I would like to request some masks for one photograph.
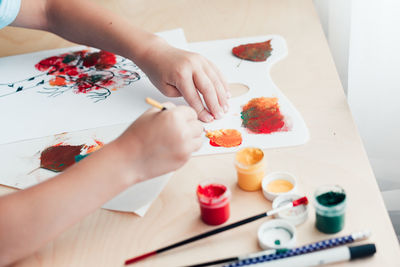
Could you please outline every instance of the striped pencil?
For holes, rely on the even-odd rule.
[[[346,236],[335,238],[325,240],[305,245],[304,246],[288,250],[287,252],[282,253],[278,253],[249,258],[232,263],[224,266],[225,267],[236,267],[243,266],[265,262],[286,258],[300,255],[335,247],[355,242],[366,239],[370,236],[370,231],[363,231],[361,232],[357,232]]]

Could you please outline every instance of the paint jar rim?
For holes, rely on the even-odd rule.
[[[297,214],[293,212],[289,213],[289,211],[278,212],[278,213],[273,216],[278,219],[283,219],[289,221],[295,225],[295,226],[299,225],[303,223],[307,220],[308,216],[308,205],[300,205],[291,209],[299,212]],[[274,199],[272,204],[272,208],[275,209],[302,197],[302,196],[295,194],[289,193],[291,194],[287,194],[281,195],[279,196]]]
[[[319,187],[318,187],[314,194],[314,206],[316,210],[317,213],[321,215],[331,217],[340,215],[345,213],[346,204],[347,196],[344,189],[341,186],[337,185],[324,185]],[[332,192],[341,193],[345,195],[345,198],[340,202],[335,205],[330,206],[326,206],[322,204],[320,204],[317,198],[319,196],[323,194],[328,192]]]
[[[217,180],[207,180],[200,183],[197,188],[196,193],[199,204],[204,207],[211,208],[218,208],[224,206],[229,201],[231,197],[231,193],[227,185]],[[223,194],[216,198],[214,197],[209,197],[199,193],[199,188],[207,186],[208,185],[221,185],[225,187],[225,190]]]
[[[278,171],[277,171],[266,175],[263,179],[262,182],[262,186],[263,194],[265,198],[271,201],[273,201],[276,197],[284,195],[293,194],[297,192],[297,180],[294,175],[288,172]],[[273,181],[278,180],[280,179],[285,180],[290,182],[293,186],[294,187],[290,190],[286,192],[278,193],[268,191],[268,184],[272,182]]]
[[[234,163],[238,171],[242,172],[243,173],[252,173],[257,169],[264,164],[265,155],[261,148],[254,147],[245,147],[236,152],[235,159]],[[254,149],[260,151],[261,151],[262,155],[261,159],[256,162],[257,163],[251,164],[245,164],[239,161],[238,159],[238,155],[244,151],[250,149]]]

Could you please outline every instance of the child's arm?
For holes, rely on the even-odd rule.
[[[227,84],[218,69],[209,61],[200,55],[171,47],[163,40],[153,34],[144,31],[132,25],[124,18],[94,4],[90,1],[74,0],[22,0],[20,12],[12,25],[51,31],[71,41],[103,49],[123,56],[132,60],[142,68],[146,73],[155,86],[163,93],[168,96],[183,96],[188,103],[197,111],[200,120],[208,122],[215,118],[219,119],[228,108],[227,99]],[[207,106],[213,116],[209,113],[199,97],[199,92],[203,95]]]
[[[175,107],[167,104],[168,110],[161,112],[153,108],[145,113],[129,127],[127,131],[114,141],[71,167],[61,174],[54,178],[25,190],[0,197],[0,266],[7,265],[32,253],[54,238],[67,228],[131,185],[144,180],[176,169],[183,165],[193,152],[201,146],[203,129],[194,110],[188,107]]]

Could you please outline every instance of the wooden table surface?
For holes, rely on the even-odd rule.
[[[132,0],[110,1],[96,1],[127,18],[144,29],[154,32],[182,27],[189,42],[272,34],[282,35],[287,40],[289,55],[273,67],[271,74],[274,81],[287,97],[293,102],[304,118],[309,128],[311,137],[306,145],[295,147],[265,150],[268,171],[287,171],[296,175],[299,181],[299,189],[311,198],[317,186],[325,184],[339,184],[347,191],[348,199],[345,229],[338,236],[365,229],[372,230],[372,236],[368,242],[374,242],[377,246],[377,253],[373,258],[337,265],[342,266],[399,266],[400,259],[399,246],[360,138],[349,110],[341,84],[317,15],[311,0],[205,0],[201,1],[191,0],[182,1]],[[157,200],[153,204],[143,219],[135,215],[99,209],[30,257],[16,264],[16,266],[121,266],[126,259],[202,232],[211,228],[201,222],[195,195],[196,185],[202,180],[215,177],[226,182],[233,192],[230,222],[259,213],[271,207],[271,203],[264,199],[261,192],[243,192],[237,186],[232,154],[194,157],[184,167],[177,171]],[[142,262],[136,266],[176,266],[224,257],[239,255],[258,250],[256,235],[257,228],[264,221],[257,221],[228,232],[173,250]],[[52,34],[36,31],[8,27],[0,31],[0,56],[11,55],[73,45]],[[314,210],[311,204],[310,215],[306,223],[298,227],[298,245],[332,237],[318,232],[314,227],[315,219]],[[4,194],[13,190],[0,186],[0,193]]]

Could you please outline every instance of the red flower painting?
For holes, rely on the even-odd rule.
[[[121,87],[128,85],[140,79],[139,69],[133,62],[109,52],[101,50],[99,51],[81,50],[46,58],[35,64],[35,68],[43,73],[20,81],[13,82],[6,84],[0,84],[0,97],[28,90],[28,89],[37,88],[39,93],[46,94],[53,97],[58,96],[66,92],[71,91],[76,94],[86,94],[96,102],[103,100],[110,96],[112,91],[114,91]],[[3,89],[6,85],[6,90]]]

